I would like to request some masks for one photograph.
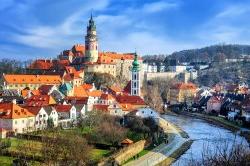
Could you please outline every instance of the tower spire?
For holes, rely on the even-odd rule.
[[[140,73],[139,75],[140,68],[140,64],[138,60],[138,56],[136,51],[135,50],[134,56],[134,60],[132,64],[131,77],[131,95],[138,96],[140,96]]]

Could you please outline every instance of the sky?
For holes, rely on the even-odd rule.
[[[124,53],[137,51],[139,55],[156,54],[170,54],[174,52],[186,49],[199,48],[206,46],[223,43],[228,44],[250,44],[250,0],[52,0],[0,0],[0,58],[22,59],[51,58],[55,57],[61,52],[66,49],[70,49],[75,44],[84,44],[84,37],[86,34],[86,26],[92,10],[97,27],[97,31],[99,43],[99,49],[102,51],[111,51]]]

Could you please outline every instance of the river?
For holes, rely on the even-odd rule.
[[[224,148],[227,144],[229,148],[231,146],[232,146],[236,144],[242,144],[245,148],[249,148],[248,144],[245,138],[235,134],[228,130],[214,125],[207,122],[203,120],[191,117],[184,116],[164,115],[163,118],[172,123],[178,126],[188,133],[190,139],[194,140],[194,141],[189,150],[188,150],[172,165],[177,166],[184,166],[190,164],[190,163],[192,159],[196,160],[200,160],[202,157],[202,152],[207,151],[207,149],[213,151],[219,146]]]

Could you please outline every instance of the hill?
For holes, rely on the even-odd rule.
[[[180,60],[178,61],[183,62],[209,62],[214,61],[218,59],[225,58],[229,58],[229,59],[233,58],[237,58],[244,57],[244,55],[250,55],[250,45],[233,45],[229,44],[231,45],[215,45],[198,49],[182,50],[184,51],[175,52],[169,56],[167,58]]]

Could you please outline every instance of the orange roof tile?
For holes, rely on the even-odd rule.
[[[114,86],[114,85],[108,88],[110,89],[110,90],[116,93],[118,93],[123,91],[123,89],[118,86]]]
[[[86,84],[81,85],[85,90],[89,90],[93,88],[93,86],[94,85],[90,84],[84,83]]]
[[[15,74],[6,74],[2,77],[4,77],[4,79],[7,83],[20,84],[60,84],[62,81],[59,75],[33,75]]]
[[[81,53],[82,56],[85,52],[85,46],[80,44],[77,44],[72,47],[72,50],[75,54],[77,52]]]
[[[134,111],[136,108],[134,105],[127,103],[122,104],[120,103],[119,105],[122,110],[125,111]]]
[[[85,89],[81,86],[75,86],[74,89],[74,96],[77,97],[88,97],[88,95]]]
[[[28,97],[29,93],[32,95],[40,95],[40,91],[38,90],[33,90],[23,89],[21,92],[22,97],[25,97],[23,98]]]
[[[28,110],[17,105],[12,103],[0,103],[0,118],[5,119],[18,119],[23,118],[34,117],[34,115],[28,111]]]
[[[173,89],[180,89],[185,90],[189,89],[196,90],[197,88],[195,84],[191,83],[178,83],[174,85],[170,88]]]
[[[99,52],[99,56],[101,56],[105,55],[113,59],[126,60],[133,60],[134,58],[134,53],[120,54],[121,53],[111,52],[104,52],[106,53],[101,52],[100,54]],[[142,57],[138,57],[139,60],[142,60]]]
[[[107,112],[108,110],[109,105],[103,105],[95,104],[97,105],[93,105],[93,110],[103,111]]]
[[[133,142],[133,141],[127,138],[127,139],[124,140],[120,143],[123,144],[132,144]]]
[[[35,69],[48,70],[52,68],[53,67],[53,63],[52,60],[40,59],[39,60],[35,60],[34,63],[33,61],[29,67],[31,69]]]
[[[95,97],[101,97],[102,93],[102,91],[100,90],[94,90],[90,92],[87,92],[88,96]]]

